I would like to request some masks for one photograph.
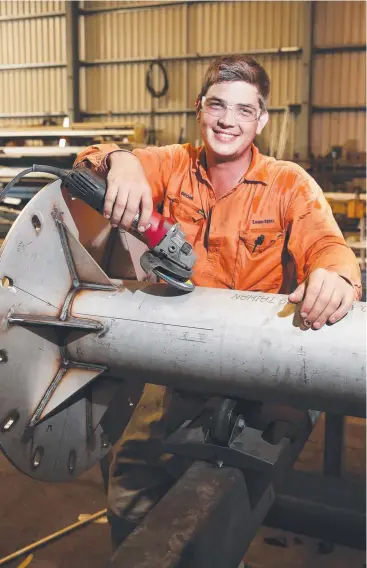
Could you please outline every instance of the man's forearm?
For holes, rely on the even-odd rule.
[[[85,165],[90,168],[99,173],[108,174],[109,166],[107,162],[111,154],[116,152],[120,152],[121,150],[118,145],[114,144],[101,144],[97,145],[89,146],[80,153],[78,155],[73,165],[74,168],[80,167],[81,165]]]

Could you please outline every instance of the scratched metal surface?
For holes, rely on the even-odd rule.
[[[83,292],[75,298],[72,312],[75,317],[90,317],[103,323],[106,331],[101,334],[91,334],[80,337],[70,335],[68,348],[71,354],[81,360],[107,364],[110,373],[136,380],[146,377],[149,381],[207,393],[272,401],[344,414],[360,416],[365,414],[366,304],[356,303],[353,310],[338,324],[315,331],[303,327],[297,311],[287,304],[287,296],[249,292],[199,288],[187,295],[179,295],[160,285],[145,285],[129,290],[126,286],[113,294],[101,292]]]

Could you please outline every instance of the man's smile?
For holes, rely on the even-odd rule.
[[[212,128],[213,131],[216,139],[217,139],[224,142],[232,141],[240,135],[232,133],[225,131]]]

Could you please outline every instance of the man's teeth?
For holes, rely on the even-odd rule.
[[[232,134],[230,134],[219,132],[215,133],[222,138],[224,139],[231,140],[235,138],[236,137]]]

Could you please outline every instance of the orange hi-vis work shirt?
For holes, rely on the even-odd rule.
[[[205,168],[205,151],[204,147],[196,148],[189,144],[136,149],[132,152],[140,161],[152,190],[154,205],[164,216],[171,217],[180,224],[197,255],[193,280],[196,285],[209,287],[259,291],[271,293],[289,293],[295,264],[298,284],[303,281],[318,267],[337,272],[354,286],[357,299],[361,294],[360,270],[355,255],[346,243],[320,187],[301,167],[292,162],[280,161],[260,154],[256,147],[252,145],[252,160],[249,168],[237,185],[217,200]],[[79,154],[73,166],[77,167],[83,164],[104,175],[108,173],[107,156],[120,148],[114,144],[102,144],[89,147]]]

